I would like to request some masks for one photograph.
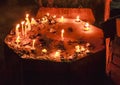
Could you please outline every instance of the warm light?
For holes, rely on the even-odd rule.
[[[46,49],[42,49],[43,54],[44,53],[47,53],[47,50]]]
[[[64,18],[65,17],[61,16],[60,22],[64,22]]]
[[[84,28],[85,26],[84,31],[88,31],[89,29],[89,25],[90,27],[89,23],[85,23]]]
[[[61,39],[63,42],[64,38],[64,29],[62,29],[61,32]]]
[[[26,22],[22,21],[21,23],[22,27],[22,35],[24,35],[24,23]]]
[[[45,15],[49,16],[51,14],[48,13]]]
[[[19,30],[20,24],[17,24],[16,27],[16,36],[19,36]]]
[[[37,23],[35,19],[33,18],[31,18],[31,25],[36,25]]]
[[[32,49],[35,49],[35,38],[32,42]]]
[[[77,16],[75,21],[78,22],[80,22],[80,18],[81,17]]]
[[[56,18],[56,15],[54,15],[53,18]]]
[[[28,24],[28,30],[31,30],[31,26],[30,21],[28,17],[29,17],[29,14],[26,14],[26,18],[25,19]]]
[[[88,49],[84,52],[89,53],[90,53],[90,50]]]
[[[75,51],[79,53],[80,51],[80,46],[78,45],[76,46],[75,47]]]
[[[57,52],[56,50],[54,57],[57,58],[55,57],[60,57],[60,55],[61,51],[59,50]]]
[[[84,46],[81,46],[80,49],[83,53],[85,50],[86,50]]]
[[[26,14],[26,18],[30,17],[29,16],[29,14]]]
[[[20,40],[20,36],[17,36],[16,42],[17,44],[17,46],[19,46]]]

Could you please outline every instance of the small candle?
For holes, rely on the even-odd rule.
[[[17,24],[16,27],[16,36],[19,36],[19,30],[20,24]]]
[[[55,20],[56,16],[56,15],[54,15],[53,17]]]
[[[43,54],[44,53],[47,53],[47,50],[46,49],[42,49]]]
[[[28,23],[26,21],[25,25],[24,34],[26,37],[28,27]]]
[[[54,58],[60,57],[61,51],[59,50],[58,49],[55,53]]]
[[[64,29],[62,29],[61,32],[61,39],[63,42],[64,38]]]
[[[32,49],[35,49],[35,38],[32,42]]]
[[[26,18],[25,19],[28,24],[28,29],[31,30],[31,26],[30,21],[28,17],[29,17],[29,14],[26,14]]]
[[[78,22],[80,22],[80,18],[81,17],[77,16],[75,21]]]
[[[89,25],[90,27],[89,23],[86,22],[84,26],[84,28],[85,26],[84,31],[88,31],[89,29]]]
[[[48,13],[45,15],[49,16],[51,14]]]
[[[61,16],[60,22],[64,22],[64,18],[65,17]]]
[[[83,53],[85,50],[86,50],[84,46],[81,46],[80,49]]]
[[[21,23],[22,27],[22,35],[24,35],[24,23],[26,22],[22,21]]]
[[[31,18],[31,25],[36,25],[37,23],[35,19],[33,18]]]
[[[17,44],[17,46],[19,46],[20,40],[20,36],[17,36],[16,42]]]
[[[75,45],[75,50],[78,54],[80,51],[80,46],[78,45],[76,47]]]

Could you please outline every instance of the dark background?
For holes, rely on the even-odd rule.
[[[14,56],[16,55],[12,53],[14,52],[8,51],[6,53],[6,46],[4,42],[4,40],[6,36],[10,31],[13,27],[14,28],[17,23],[21,21],[21,19],[24,19],[25,15],[25,13],[30,13],[32,17],[33,16],[35,17],[37,12],[40,7],[39,8],[39,3],[37,3],[37,0],[4,0],[0,1],[0,85],[16,85],[17,81],[15,81],[20,79],[16,79],[15,75],[16,76],[18,76],[21,74],[18,74],[20,69],[19,66],[20,64],[16,57],[12,57],[12,58],[9,56]],[[100,26],[100,23],[103,22],[104,10],[104,0],[78,0],[82,2],[78,2],[83,6],[80,7],[87,7],[92,9],[95,16],[96,21],[94,25],[99,26]],[[57,0],[55,0],[56,2],[56,4],[54,4],[54,7],[66,7],[70,8],[73,7],[77,8],[79,5],[76,6],[75,4],[71,5],[71,3],[64,3],[68,1],[68,2],[71,0],[60,0],[63,1],[58,3]],[[95,80],[96,82],[98,81],[101,85],[111,85],[111,83],[107,77],[104,77],[103,80],[98,80],[103,78],[99,78]],[[103,68],[102,71],[104,70],[105,64],[104,59],[105,61],[105,56],[101,57],[100,58],[99,65],[104,67]],[[42,0],[44,1],[43,4],[45,8],[47,5],[46,0]],[[86,83],[81,85],[91,85]],[[101,84],[100,82],[104,83],[105,84]],[[95,61],[93,60],[92,60],[93,62]],[[19,85],[21,83],[20,81]],[[96,61],[95,62],[96,64]],[[94,71],[94,68],[93,69]]]

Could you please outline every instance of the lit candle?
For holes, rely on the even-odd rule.
[[[75,45],[75,50],[78,54],[80,51],[80,46],[78,45],[76,47]]]
[[[55,20],[56,16],[56,15],[54,15],[53,17]]]
[[[75,21],[78,22],[80,22],[80,18],[81,17],[77,16]]]
[[[16,40],[17,46],[19,46],[20,40],[20,36],[17,36]]]
[[[88,31],[89,29],[89,25],[90,27],[89,23],[86,22],[84,26],[84,28],[85,26],[84,31]]]
[[[32,42],[32,49],[35,49],[35,38]]]
[[[24,35],[24,23],[26,22],[22,21],[21,23],[22,27],[22,35]]]
[[[48,13],[45,15],[49,16],[51,14]]]
[[[61,32],[61,39],[63,42],[64,38],[64,29],[62,29]]]
[[[33,18],[31,18],[31,25],[36,25],[37,23],[35,19]]]
[[[46,49],[42,49],[42,53],[47,53],[47,50]]]
[[[28,27],[28,23],[26,21],[25,25],[24,34],[26,37]]]
[[[54,58],[60,57],[61,51],[62,50],[57,50],[55,53]]]
[[[31,30],[31,26],[29,18],[29,14],[26,14],[26,18],[25,19],[28,24],[28,29]]]
[[[16,36],[19,36],[19,30],[20,24],[17,24],[16,27]]]
[[[85,50],[86,50],[84,46],[81,46],[80,49],[83,53]]]
[[[61,16],[60,22],[64,22],[64,18],[65,17]]]

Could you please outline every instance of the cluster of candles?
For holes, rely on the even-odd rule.
[[[16,37],[16,41],[15,39],[16,45],[17,46],[19,46],[20,41],[21,42],[20,38],[21,40],[21,36],[24,36],[24,39],[27,35],[27,32],[31,30],[32,29],[32,25],[37,25],[38,23],[39,22],[35,22],[37,21],[33,18],[32,17],[30,21],[29,16],[29,14],[26,14],[25,21],[22,21],[21,24],[21,27],[20,25],[20,24],[17,24],[16,27],[15,31]],[[83,47],[85,46],[81,46],[77,45],[76,47],[75,45],[75,51],[76,53],[80,53],[81,51],[85,51],[86,53],[91,52],[87,49]],[[34,39],[33,38],[32,43],[31,49],[33,50],[37,49],[35,47],[35,44],[36,40]],[[60,34],[61,40],[62,41],[64,41],[64,34],[65,32],[63,28],[61,31],[61,36]],[[86,22],[84,26],[85,27],[84,30],[87,31],[89,30],[89,23]],[[54,55],[55,57],[60,56],[61,52],[60,50],[57,50]],[[78,15],[75,20],[75,22],[81,22],[82,21]],[[42,23],[46,23],[48,20],[46,18],[42,18],[41,24]],[[59,22],[64,22],[64,20],[65,20],[63,16],[62,15]],[[47,49],[43,49],[42,52],[43,53],[47,53],[48,52]],[[56,15],[54,15],[53,17],[55,20],[56,16]],[[50,16],[50,14],[48,13],[45,15]],[[22,28],[20,30],[20,27]],[[21,32],[19,31],[21,30]]]

